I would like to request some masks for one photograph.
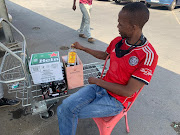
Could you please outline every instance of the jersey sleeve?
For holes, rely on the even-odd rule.
[[[151,79],[157,65],[158,57],[159,56],[155,53],[156,54],[152,53],[151,52],[151,56],[150,53],[146,53],[146,57],[143,59],[141,61],[138,66],[138,67],[132,75],[132,77],[139,80],[144,82],[147,86],[148,85]]]
[[[112,40],[106,50],[106,53],[110,54],[112,51],[112,49],[116,48],[114,47],[118,41],[119,41],[123,38],[119,37],[116,37],[116,38]]]
[[[113,42],[112,44],[113,41],[111,41],[111,42],[107,48],[106,51],[107,55],[108,53],[109,55],[112,50],[112,46]]]

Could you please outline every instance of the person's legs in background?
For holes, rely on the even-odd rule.
[[[61,105],[57,108],[58,121],[59,125],[59,129],[60,135],[75,135],[78,121],[79,118],[86,118],[101,117],[112,116],[116,115],[122,111],[123,107],[123,105],[118,101],[114,98],[109,95],[105,89],[96,85],[89,85],[85,87],[84,87],[77,92],[73,94],[69,97],[65,99]]]
[[[82,14],[82,19],[80,28],[80,32],[79,36],[83,38],[87,37],[88,38],[88,42],[92,43],[93,41],[94,43],[94,39],[91,37],[90,24],[90,17],[91,19],[90,14],[92,9],[92,5],[84,4],[79,3],[81,4],[79,4]]]

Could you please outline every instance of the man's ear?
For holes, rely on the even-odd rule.
[[[133,30],[136,31],[140,29],[140,27],[139,26],[134,24],[133,26]]]

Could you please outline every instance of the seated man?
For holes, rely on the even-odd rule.
[[[128,101],[130,101],[136,96],[136,92],[146,84],[147,85],[150,81],[155,69],[157,64],[158,56],[152,45],[150,43],[142,34],[142,29],[144,25],[149,19],[149,11],[144,4],[139,2],[134,2],[136,3],[131,3],[124,6],[118,15],[118,23],[117,27],[121,37],[117,37],[113,40],[107,48],[105,52],[101,51],[94,50],[84,47],[77,42],[74,43],[74,47],[92,55],[97,58],[105,60],[108,55],[110,55],[110,64],[109,69],[103,79],[91,77],[88,80],[91,85],[84,87],[64,100],[62,104],[58,107],[57,111],[60,135],[75,135],[78,121],[79,118],[83,118],[104,117],[113,116],[119,114],[122,110],[128,106]]]

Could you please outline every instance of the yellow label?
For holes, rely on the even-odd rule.
[[[68,57],[68,64],[74,64],[76,61],[76,52],[69,52]]]

